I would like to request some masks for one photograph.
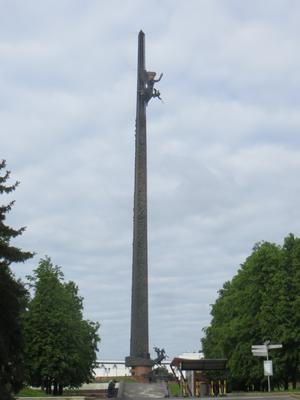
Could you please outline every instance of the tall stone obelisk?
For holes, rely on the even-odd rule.
[[[137,93],[136,118],[135,155],[135,175],[134,198],[133,239],[132,284],[131,319],[130,357],[126,357],[126,366],[132,367],[132,374],[138,378],[144,378],[151,370],[153,362],[150,358],[149,349],[148,316],[148,251],[147,228],[147,152],[146,129],[146,106],[151,98],[160,96],[159,90],[154,89],[154,84],[160,80],[162,75],[158,80],[154,79],[156,74],[145,70],[145,34],[140,30],[138,38]]]

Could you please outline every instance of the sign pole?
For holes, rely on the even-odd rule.
[[[270,381],[270,375],[267,376],[268,384],[268,392],[271,392]],[[267,362],[269,360],[268,353],[268,345],[267,348]]]

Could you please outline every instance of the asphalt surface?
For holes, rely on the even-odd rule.
[[[219,400],[223,399],[224,400],[278,400],[289,400],[300,399],[300,396],[292,395],[286,395],[267,393],[268,394],[260,395],[238,394],[223,396],[225,397],[200,397],[202,398],[196,397],[178,397],[170,398],[168,399],[185,400],[190,400],[194,399],[201,400],[213,400],[211,399]],[[69,400],[83,400],[86,398],[81,396],[75,397],[66,396],[64,397],[47,397],[17,398],[23,400],[48,400],[52,399]],[[129,400],[145,400],[145,398],[135,397],[137,398],[132,398]]]
[[[227,400],[281,400],[293,400],[297,397],[295,396],[276,394],[274,394],[270,393],[272,394],[256,395],[240,394],[229,395],[231,394],[221,397],[217,396],[217,397],[176,397],[171,397],[168,399],[181,400],[193,400],[191,399],[198,400],[222,400],[220,399]],[[139,397],[133,397],[129,399],[132,400],[145,400],[145,398]],[[299,400],[300,400],[300,396],[298,396]],[[120,400],[122,400],[121,397]],[[124,400],[126,399],[125,397]]]

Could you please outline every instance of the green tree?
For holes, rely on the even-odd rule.
[[[280,261],[277,268],[269,278],[268,287],[262,302],[261,313],[261,330],[264,337],[271,337],[284,345],[282,350],[274,354],[274,363],[276,366],[276,375],[275,377],[279,384],[283,384],[286,390],[288,387],[288,383],[292,382],[294,388],[296,388],[296,384],[299,379],[300,365],[300,260],[300,239],[291,234],[284,240],[280,255]]]
[[[57,266],[53,265],[50,258],[46,257],[40,261],[38,267],[34,271],[34,275],[29,277],[35,295],[29,303],[28,310],[24,317],[26,348],[26,359],[27,381],[34,386],[42,386],[47,393],[62,394],[64,387],[79,387],[82,383],[91,381],[93,377],[93,370],[96,365],[96,353],[99,340],[98,332],[99,324],[84,320],[82,314],[83,306],[82,299],[78,293],[78,287],[72,282],[64,282],[62,270]]]
[[[11,240],[24,232],[25,228],[14,229],[5,223],[7,214],[11,209],[14,203],[12,200],[10,203],[0,206],[0,316],[0,398],[3,400],[10,399],[12,393],[16,392],[22,387],[23,381],[23,346],[21,316],[26,306],[27,292],[20,280],[15,278],[10,269],[10,264],[16,262],[23,262],[33,256],[33,253],[25,252],[18,248],[11,245]],[[15,190],[19,182],[17,182],[12,185],[7,185],[10,175],[10,171],[5,171],[6,165],[4,160],[0,162],[0,195],[8,194]]]
[[[266,384],[262,369],[262,360],[251,356],[251,344],[261,344],[267,340],[283,344],[282,351],[272,351],[271,355],[274,359],[274,375],[273,382],[278,385],[284,384],[285,389],[291,380],[294,386],[299,378],[300,342],[300,302],[299,298],[300,286],[300,239],[296,239],[292,234],[285,239],[283,246],[265,242],[260,243],[255,246],[252,253],[241,266],[237,274],[231,281],[224,284],[223,288],[219,292],[219,296],[211,311],[212,318],[211,325],[203,330],[205,334],[202,343],[204,352],[207,357],[223,357],[228,359],[228,366],[231,382],[234,388],[243,390],[262,389]]]

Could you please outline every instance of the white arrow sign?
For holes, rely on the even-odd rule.
[[[268,348],[271,349],[276,349],[281,348],[284,346],[281,344],[276,344],[272,345],[268,345]]]
[[[250,351],[259,353],[262,352],[266,352],[269,350],[266,348],[264,349],[253,349]]]
[[[266,350],[267,348],[267,346],[265,345],[252,345],[251,348],[253,350]]]
[[[261,351],[257,352],[259,351],[255,352],[257,351],[252,351],[253,356],[262,357],[267,357],[268,355],[267,351]]]

